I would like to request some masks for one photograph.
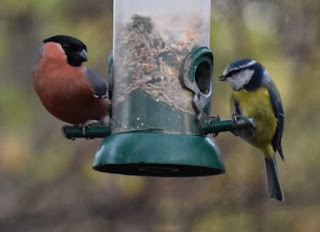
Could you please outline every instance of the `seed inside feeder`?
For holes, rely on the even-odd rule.
[[[193,93],[188,90],[183,88],[180,82],[180,70],[187,55],[193,48],[206,44],[206,37],[203,33],[207,31],[210,24],[204,25],[204,21],[201,15],[193,15],[189,17],[193,20],[187,23],[188,28],[172,28],[167,24],[156,24],[153,22],[161,22],[164,20],[155,20],[151,17],[134,14],[129,21],[118,21],[116,26],[117,28],[115,37],[116,41],[116,47],[114,57],[115,61],[115,76],[116,76],[113,94],[113,103],[115,106],[123,101],[133,92],[138,90],[142,90],[157,102],[161,102],[166,104],[177,110],[194,115],[195,113],[192,104],[192,97]],[[175,22],[174,17],[171,22]]]

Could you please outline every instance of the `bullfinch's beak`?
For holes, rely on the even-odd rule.
[[[87,61],[87,53],[85,49],[82,50],[78,53],[80,57],[84,62]]]
[[[219,77],[219,80],[222,81],[226,81],[227,77],[223,75]]]

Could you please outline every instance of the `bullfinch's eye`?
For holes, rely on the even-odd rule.
[[[66,51],[68,51],[70,48],[71,47],[67,44],[62,44],[62,48]]]

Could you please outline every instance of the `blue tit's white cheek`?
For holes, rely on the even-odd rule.
[[[229,71],[229,65],[224,69],[223,74],[223,76],[226,76]]]
[[[254,70],[246,69],[248,70],[244,70],[228,78],[227,79],[227,80],[233,88],[233,89],[238,90],[242,89],[246,84],[248,84],[252,77],[254,73]]]

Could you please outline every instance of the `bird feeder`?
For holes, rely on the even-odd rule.
[[[110,111],[111,122],[110,127],[88,128],[86,137],[93,138],[102,134],[106,136],[96,154],[93,164],[93,168],[98,171],[134,175],[157,176],[200,176],[224,173],[225,169],[221,154],[213,139],[206,137],[207,133],[215,133],[236,128],[247,127],[251,123],[244,119],[230,120],[221,124],[221,120],[211,118],[212,77],[214,60],[212,52],[209,48],[210,30],[210,0],[163,0],[159,1],[137,0],[114,0],[114,16],[113,51],[109,60],[109,96],[112,103]],[[69,127],[64,130],[67,137],[74,138],[81,135],[81,128]]]

